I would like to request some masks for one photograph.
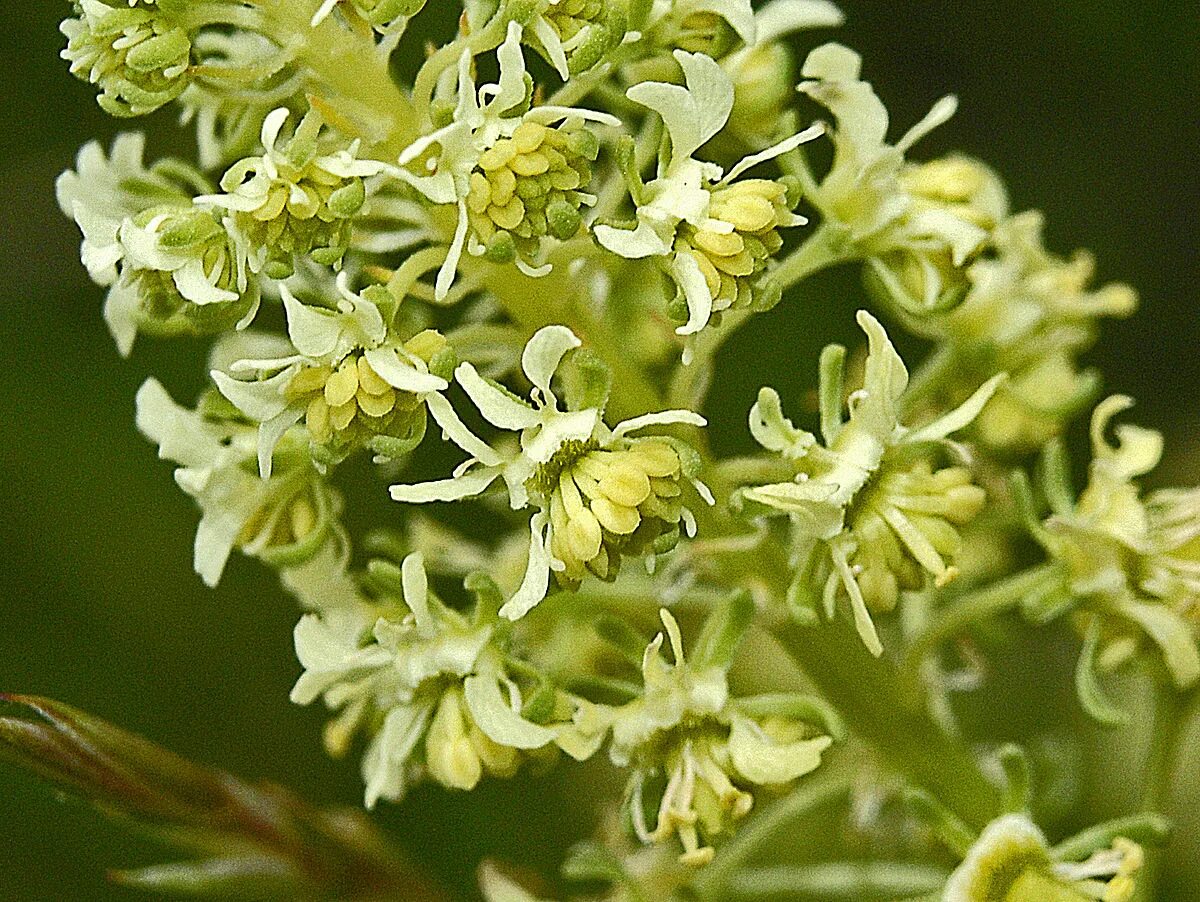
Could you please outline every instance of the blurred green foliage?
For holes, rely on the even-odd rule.
[[[203,349],[197,345],[141,343],[132,361],[120,361],[99,316],[101,295],[77,262],[77,233],[54,206],[53,181],[85,140],[112,136],[119,127],[96,107],[91,89],[72,80],[60,59],[57,23],[69,8],[62,0],[20,0],[0,35],[4,71],[0,76],[0,270],[4,292],[0,339],[6,361],[0,403],[5,471],[0,486],[0,689],[58,697],[198,759],[252,778],[282,781],[314,801],[353,801],[361,789],[353,764],[326,759],[319,742],[321,711],[290,706],[286,695],[298,670],[290,647],[295,611],[266,569],[236,559],[218,591],[205,591],[189,567],[195,512],[133,426],[133,395],[145,374],[154,370],[181,400],[193,396],[203,376]],[[1200,477],[1196,293],[1200,278],[1196,214],[1200,194],[1200,17],[1191,1],[964,3],[959,0],[844,0],[849,23],[837,38],[859,49],[898,126],[914,122],[942,92],[959,93],[962,110],[921,152],[960,148],[997,166],[1010,183],[1015,207],[1046,210],[1051,244],[1062,252],[1083,245],[1097,252],[1102,278],[1128,280],[1143,293],[1142,311],[1130,322],[1110,324],[1092,361],[1103,368],[1109,388],[1134,394],[1141,422],[1166,430],[1172,448],[1164,476],[1191,482]],[[576,837],[562,773],[486,787],[469,797],[425,789],[380,815],[411,850],[454,883],[466,886],[478,856],[495,853],[549,869]],[[103,883],[103,870],[152,861],[154,852],[74,803],[56,800],[31,778],[3,771],[0,795],[0,900],[142,899]],[[710,409],[723,451],[745,447],[744,415],[761,383],[789,394],[812,387],[820,346],[852,335],[852,316],[861,296],[854,274],[836,271],[813,281],[769,315],[757,318],[731,345],[731,355],[753,347],[756,367],[724,370]],[[1163,900],[1200,899],[1200,739],[1195,724],[1169,812],[1180,821]],[[1079,772],[1095,819],[1120,811],[1136,790],[1124,776],[1138,752],[1136,736],[1104,734]],[[1051,646],[1012,660],[1014,686],[1059,680],[1070,652]],[[380,523],[395,513],[371,478],[360,472],[350,499],[354,521]],[[189,152],[169,113],[151,118],[152,152]],[[1018,708],[1049,702],[1049,717],[1075,718],[1068,694],[1018,698]],[[445,25],[453,10],[432,5],[425,27]],[[1019,735],[1023,712],[1007,712]],[[806,37],[801,52],[824,38]]]

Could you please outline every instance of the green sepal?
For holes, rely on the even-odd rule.
[[[267,564],[277,569],[285,569],[298,566],[312,559],[325,543],[331,531],[332,519],[327,509],[319,510],[320,518],[317,525],[303,538],[297,542],[285,545],[269,546],[259,551],[257,556]]]
[[[605,409],[614,383],[611,369],[602,358],[589,348],[580,348],[571,353],[562,371],[565,390],[566,405],[569,410]]]
[[[1051,849],[1051,856],[1058,861],[1078,861],[1086,859],[1095,853],[1110,848],[1117,837],[1123,837],[1144,846],[1155,848],[1165,847],[1174,831],[1170,820],[1156,813],[1147,812],[1114,819],[1088,828],[1073,836],[1066,839]]]
[[[1128,714],[1110,701],[1101,688],[1096,670],[1096,663],[1102,628],[1102,624],[1099,617],[1093,617],[1086,632],[1082,650],[1076,665],[1075,676],[1076,693],[1082,707],[1091,718],[1102,725],[1112,728],[1126,726],[1129,721]]]
[[[820,427],[825,446],[831,448],[843,425],[844,383],[844,370],[847,351],[844,346],[837,344],[829,344],[822,350],[819,362],[819,397]]]
[[[959,817],[927,791],[913,787],[907,787],[904,792],[904,800],[917,818],[928,825],[945,846],[961,858],[966,857],[976,838],[974,833]]]
[[[753,599],[748,591],[741,590],[733,593],[727,599],[716,605],[705,621],[694,646],[692,657],[697,667],[716,667],[726,669],[730,666],[742,641],[753,622],[756,609]]]
[[[341,218],[349,218],[357,214],[362,208],[366,200],[365,185],[361,179],[355,178],[333,192],[328,198],[327,205],[335,215]]]
[[[848,736],[846,724],[834,707],[824,700],[816,696],[797,693],[767,693],[738,699],[735,704],[740,711],[755,719],[776,716],[818,725],[831,737],[839,742]]]
[[[396,460],[413,451],[422,441],[425,435],[427,427],[427,418],[422,407],[416,416],[411,419],[408,424],[408,429],[404,434],[399,436],[382,434],[373,436],[366,442],[367,446],[379,459],[388,460]]]
[[[1032,797],[1032,778],[1030,761],[1024,749],[1018,745],[1009,743],[1002,747],[998,754],[998,759],[1005,776],[1003,803],[1005,812],[1014,813],[1031,811]]]
[[[497,619],[499,610],[505,601],[503,593],[493,578],[489,575],[479,571],[475,571],[466,576],[463,583],[465,589],[474,595],[475,601],[473,616],[474,621],[480,625],[493,622]]]
[[[628,874],[621,860],[615,853],[596,842],[584,841],[570,848],[567,853],[562,864],[561,873],[566,880],[576,882],[593,882],[614,885],[621,884],[628,880]]]
[[[1067,516],[1073,511],[1075,504],[1070,462],[1065,445],[1061,438],[1056,438],[1047,443],[1038,461],[1037,472],[1041,487],[1052,512],[1059,516]]]
[[[428,365],[430,372],[447,381],[454,379],[454,372],[458,364],[458,352],[447,343],[444,348],[432,356]]]
[[[542,682],[529,696],[522,706],[521,715],[524,719],[536,724],[543,725],[551,721],[557,707],[557,691],[553,685],[547,682]]]
[[[623,619],[607,613],[597,618],[594,624],[594,628],[598,636],[615,650],[627,661],[635,667],[640,668],[647,640]]]

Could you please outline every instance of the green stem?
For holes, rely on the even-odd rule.
[[[772,274],[772,278],[785,290],[821,270],[852,259],[845,243],[832,227],[824,224],[816,229],[803,244],[782,261]]]
[[[903,671],[911,680],[916,678],[922,661],[942,643],[958,635],[969,626],[1012,609],[1024,600],[1050,584],[1061,580],[1062,574],[1058,564],[1050,563],[1034,567],[1002,580],[979,591],[970,593],[937,612],[933,624],[916,638],[906,652]]]
[[[903,677],[888,659],[871,657],[851,624],[842,618],[819,627],[804,627],[789,619],[774,630],[777,639],[824,696],[842,714],[851,730],[869,743],[891,768],[939,800],[964,821],[977,829],[991,821],[1001,808],[1000,790],[987,779],[970,750],[942,731],[926,713],[902,705]]]
[[[1153,668],[1156,693],[1151,747],[1145,771],[1146,775],[1142,801],[1142,810],[1147,813],[1162,813],[1169,803],[1174,775],[1178,767],[1180,747],[1188,720],[1186,713],[1200,695],[1195,690],[1186,694],[1178,692],[1162,668]],[[1152,902],[1164,868],[1164,849],[1148,849],[1146,865],[1139,876],[1134,902]]]
[[[662,409],[664,405],[662,394],[622,345],[619,337],[590,307],[577,279],[570,275],[572,261],[595,250],[591,243],[569,242],[555,250],[553,271],[541,278],[528,277],[511,267],[496,267],[485,261],[464,257],[464,267],[475,265],[489,268],[482,275],[482,283],[496,298],[509,316],[531,335],[543,326],[557,324],[568,326],[611,367],[615,387],[609,404],[610,419],[619,420]]]
[[[416,137],[417,119],[411,101],[391,77],[387,56],[380,51],[372,36],[344,28],[331,16],[314,29],[309,23],[320,5],[319,0],[263,0],[260,8],[269,34],[283,47],[297,46],[297,60],[313,77],[312,92],[331,101],[336,98],[336,107],[358,126],[370,152],[381,159],[392,159]]]
[[[672,405],[696,408],[702,403],[712,376],[715,357],[721,348],[753,315],[752,310],[740,309],[723,313],[720,326],[707,328],[694,338],[693,359],[688,367],[679,367],[671,384],[668,396]],[[770,276],[785,290],[812,274],[846,260],[844,247],[829,227],[819,226],[800,247],[782,261]]]

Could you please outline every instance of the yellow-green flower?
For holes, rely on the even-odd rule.
[[[400,568],[382,561],[374,572],[397,588],[397,597],[305,615],[295,629],[296,652],[305,670],[292,691],[292,701],[304,705],[320,698],[339,712],[326,729],[326,745],[332,755],[344,755],[356,733],[367,732],[369,740],[362,764],[368,808],[382,799],[397,801],[424,774],[448,788],[473,789],[485,775],[511,777],[527,754],[555,742],[557,731],[523,718],[521,689],[508,672],[496,632],[497,589],[486,581],[473,583],[477,602],[467,614],[448,607],[430,589],[421,555],[406,556]]]
[[[952,561],[962,545],[959,531],[982,509],[986,493],[973,483],[970,471],[960,466],[939,467],[934,463],[945,454],[949,436],[971,424],[1002,382],[1002,376],[989,380],[960,407],[923,426],[909,426],[900,419],[909,374],[880,324],[863,310],[857,319],[868,336],[869,350],[862,387],[849,396],[849,421],[842,423],[840,348],[832,351],[837,366],[822,373],[822,444],[784,418],[778,394],[764,388],[750,417],[752,434],[766,449],[796,462],[797,473],[793,481],[745,488],[738,496],[767,510],[786,513],[792,521],[797,569],[790,595],[793,602],[822,607],[832,618],[837,598],[843,593],[849,598],[860,636],[871,652],[879,656],[883,649],[870,614],[894,608],[900,589],[919,587],[927,573],[936,585],[945,585],[958,575]]]
[[[558,240],[575,236],[582,224],[581,208],[596,201],[586,190],[599,146],[598,140],[583,124],[588,121],[616,125],[620,121],[607,114],[574,107],[532,105],[521,42],[524,32],[520,22],[510,21],[505,41],[497,51],[500,67],[499,82],[477,88],[473,72],[474,58],[468,47],[460,57],[454,110],[450,121],[409,145],[400,155],[397,175],[435,204],[456,206],[457,224],[435,286],[437,299],[443,299],[452,287],[463,252],[504,263],[513,262],[525,273],[538,276],[548,272],[540,253],[547,239]],[[424,162],[420,175],[409,167]]]
[[[627,797],[634,833],[645,843],[662,843],[677,837],[683,850],[679,860],[692,867],[706,864],[713,856],[712,840],[730,833],[754,805],[753,789],[790,785],[820,766],[822,753],[833,743],[829,724],[813,725],[817,712],[809,700],[799,696],[775,695],[733,699],[729,693],[726,673],[748,621],[749,598],[742,597],[716,609],[702,633],[692,660],[685,659],[681,632],[673,616],[664,609],[660,613],[664,629],[646,648],[642,664],[643,687],[640,696],[610,712],[612,736],[610,755],[615,764],[634,768]],[[673,659],[669,663],[661,652],[668,637]]]
[[[1124,837],[1116,837],[1110,848],[1098,850],[1083,862],[1059,861],[1040,830],[1023,814],[1008,814],[989,824],[949,880],[942,898],[944,902],[1105,902],[1128,902],[1133,898],[1137,875],[1144,865],[1144,853],[1140,845]]]
[[[1068,590],[1081,604],[1076,616],[1084,630],[1095,630],[1101,668],[1113,669],[1138,651],[1145,636],[1157,645],[1176,686],[1182,690],[1200,683],[1200,629],[1196,629],[1200,604],[1200,568],[1196,561],[1195,539],[1200,533],[1200,497],[1195,490],[1165,490],[1142,498],[1135,480],[1153,470],[1162,455],[1162,436],[1155,431],[1127,425],[1117,427],[1117,444],[1110,445],[1105,434],[1112,417],[1132,405],[1131,399],[1115,395],[1097,406],[1092,419],[1093,458],[1087,485],[1070,508],[1057,507],[1038,535],[1052,557],[1065,566]]]
[[[195,498],[203,513],[195,540],[194,568],[208,586],[218,583],[230,553],[235,548],[281,567],[294,567],[314,557],[329,541],[342,542],[340,527],[336,524],[341,502],[316,471],[304,444],[294,432],[284,435],[278,443],[275,468],[269,478],[260,478],[255,467],[257,438],[255,429],[236,419],[236,411],[228,407],[211,415],[204,407],[220,407],[210,401],[195,412],[178,406],[158,381],[151,379],[142,386],[137,395],[137,425],[142,432],[159,446],[160,457],[176,462],[175,481]]]
[[[1069,420],[1093,402],[1100,386],[1097,372],[1079,369],[1078,357],[1096,341],[1100,318],[1128,316],[1136,307],[1137,295],[1129,286],[1117,283],[1091,287],[1096,263],[1085,251],[1064,259],[1046,250],[1043,238],[1043,219],[1040,213],[1028,212],[1011,217],[993,229],[991,243],[995,255],[976,261],[969,270],[970,288],[961,305],[944,315],[923,320],[919,328],[942,343],[943,353],[954,355],[953,375],[942,391],[951,400],[961,395],[973,380],[1003,369],[1012,377],[978,420],[976,434],[988,447],[1023,452],[1037,449],[1062,432]]]
[[[598,158],[599,144],[594,134],[578,119],[573,118],[553,127],[529,120],[518,125],[510,137],[500,139],[481,155],[470,177],[466,202],[471,232],[469,239],[486,248],[487,259],[500,263],[512,262],[518,255],[527,262],[534,259],[544,237],[566,240],[579,233],[583,223],[582,209],[592,198],[585,191],[592,179],[591,164]]]
[[[619,46],[627,31],[626,9],[623,0],[542,0],[527,27],[534,44],[552,64],[564,80],[586,71],[599,63],[608,52]]]
[[[645,415],[608,427],[601,418],[608,388],[573,409],[562,410],[551,384],[565,358],[583,343],[565,326],[548,326],[536,332],[522,353],[522,368],[533,387],[530,404],[479,374],[471,363],[460,364],[454,375],[485,419],[496,427],[520,434],[519,448],[501,451],[478,438],[447,409],[434,412],[447,436],[472,456],[451,478],[390,488],[393,499],[407,503],[455,501],[480,495],[499,479],[504,481],[512,510],[535,508],[530,521],[530,548],[525,579],[500,612],[509,619],[520,619],[546,596],[552,572],[563,586],[575,588],[588,572],[606,580],[615,579],[622,557],[664,553],[674,547],[682,527],[694,533],[694,521],[681,500],[685,480],[692,483],[709,504],[712,497],[697,479],[697,455],[683,443],[651,435],[637,435],[642,429],[671,424],[705,425],[705,419],[688,410],[671,410]]]

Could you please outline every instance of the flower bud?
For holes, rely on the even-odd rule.
[[[113,6],[108,0],[78,0],[75,4],[76,17],[62,22],[61,31],[68,39],[68,47],[61,53],[75,76],[100,87],[99,103],[110,114],[119,117],[140,116],[154,111],[179,96],[189,84],[192,46],[189,33],[171,23],[168,17],[158,9],[156,0],[138,0]]]

